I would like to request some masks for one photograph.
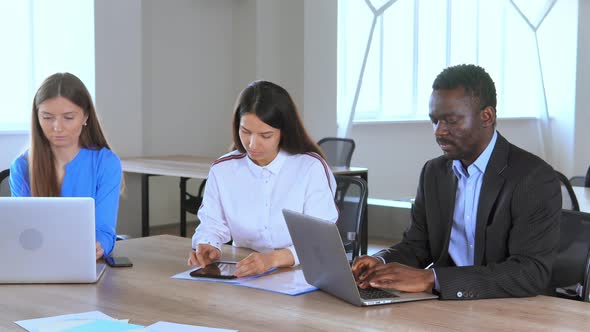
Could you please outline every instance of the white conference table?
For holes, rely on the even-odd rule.
[[[574,191],[579,204],[580,210],[582,212],[590,213],[590,188],[588,187],[582,187],[574,186],[573,189]]]

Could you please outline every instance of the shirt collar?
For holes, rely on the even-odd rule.
[[[284,150],[280,150],[272,162],[265,166],[260,166],[254,163],[250,158],[246,158],[248,162],[248,165],[251,171],[257,176],[261,176],[265,170],[268,171],[274,175],[277,175],[282,167],[289,153],[282,151]]]
[[[473,173],[473,170],[477,169],[482,173],[484,173],[486,169],[497,140],[497,132],[495,130],[492,138],[485,149],[475,161],[468,168],[469,173]],[[466,173],[460,160],[453,160],[453,165],[452,167],[453,171],[458,178],[465,176],[470,176]]]

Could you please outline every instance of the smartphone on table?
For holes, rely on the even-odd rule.
[[[205,267],[199,268],[191,272],[190,271],[190,276],[200,278],[230,279],[235,279],[237,278],[234,274],[237,269],[236,264],[238,262],[228,261],[218,261],[207,265]]]
[[[109,266],[114,267],[129,267],[133,266],[133,265],[129,258],[121,256],[107,256],[106,258],[105,256],[105,261]]]

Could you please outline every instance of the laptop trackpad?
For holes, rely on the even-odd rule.
[[[389,292],[381,289],[369,287],[365,289],[359,288],[360,297],[367,300],[385,298],[391,298],[400,297],[392,292]]]

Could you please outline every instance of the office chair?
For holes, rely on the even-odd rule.
[[[562,208],[576,211],[580,211],[579,204],[577,198],[570,182],[565,175],[558,171],[554,171],[561,184],[562,198]]]
[[[362,178],[347,176],[335,176],[337,185],[335,197],[335,201],[339,211],[339,216],[337,224],[345,249],[350,260],[352,260],[359,254],[360,248],[360,243],[362,227],[362,217],[368,194],[366,182]]]
[[[571,185],[574,186],[584,187],[585,185],[586,177],[584,176],[574,176],[569,179]]]
[[[326,158],[329,165],[333,167],[339,166],[350,167],[351,159],[355,148],[355,144],[354,140],[346,138],[327,137],[321,139],[318,144],[324,153]]]
[[[2,185],[3,183],[7,183],[9,181],[4,182],[4,180],[8,178],[10,173],[10,171],[9,169],[5,169],[0,172],[0,193],[2,193],[7,192],[9,196],[10,194],[10,190],[8,185],[6,185],[7,190],[5,192]]]
[[[586,187],[590,187],[590,166],[587,171],[586,176],[574,176],[569,179],[572,186]]]
[[[0,189],[2,185],[3,181],[8,178],[10,174],[10,170],[8,169],[6,169],[0,172]],[[129,235],[121,234],[117,234],[116,237],[116,241],[124,240],[130,238],[130,236]],[[8,187],[8,193],[10,196],[10,190]]]
[[[198,194],[196,196],[186,192],[186,185],[189,178],[182,177],[180,180],[181,193],[184,192],[184,197],[181,197],[180,204],[180,235],[184,237],[186,236],[186,214],[187,212],[196,216],[199,208],[200,208],[203,198],[204,189],[206,184],[206,179],[202,180],[198,190]]]
[[[578,300],[586,302],[590,302],[589,295],[590,287],[590,214],[582,212],[574,211],[564,209],[561,211],[560,230],[560,238],[559,249],[553,265],[550,287],[548,294],[554,296]]]

